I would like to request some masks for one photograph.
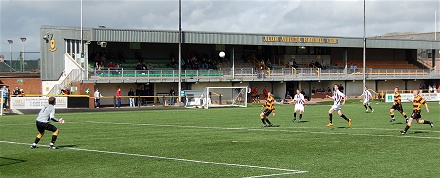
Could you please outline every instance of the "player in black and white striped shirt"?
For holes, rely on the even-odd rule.
[[[359,97],[363,97],[363,105],[365,108],[367,113],[368,111],[368,108],[369,108],[373,114],[374,110],[371,106],[370,103],[370,98],[373,99],[373,97],[371,93],[368,89],[366,85],[364,88],[363,94]],[[368,107],[367,109],[367,105]]]
[[[345,95],[340,91],[339,90],[339,86],[340,85],[336,84],[334,86],[334,92],[333,96],[326,96],[327,98],[331,98],[334,100],[334,104],[333,105],[328,112],[329,116],[329,120],[330,120],[329,124],[327,124],[327,127],[329,127],[333,126],[332,112],[337,111],[338,115],[348,122],[348,126],[351,126],[352,124],[352,120],[347,118],[341,111],[341,105],[345,105]]]
[[[292,101],[295,105],[294,112],[294,117],[292,121],[293,122],[297,121],[296,120],[297,110],[300,113],[298,123],[300,123],[302,118],[302,115],[304,111],[304,106],[306,103],[306,101],[303,94],[301,94],[301,90],[299,89],[296,90],[296,95],[294,97]]]

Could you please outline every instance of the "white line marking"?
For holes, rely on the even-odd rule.
[[[273,129],[249,128],[228,128],[218,127],[196,126],[174,125],[151,124],[135,123],[128,123],[108,122],[104,122],[86,121],[87,123],[102,124],[126,125],[143,126],[147,126],[168,127],[185,128],[206,129],[230,130],[240,130],[257,131],[278,132],[299,133],[321,134],[330,135],[340,135],[361,136],[383,137],[411,138],[425,139],[429,139],[440,140],[440,137],[430,137],[421,136],[399,135],[401,134],[396,132],[396,135],[387,135],[365,134],[348,133],[340,132],[328,132],[312,131],[308,131],[286,130]]]
[[[239,164],[225,163],[217,162],[203,161],[195,160],[180,158],[175,158],[159,156],[146,155],[130,153],[119,152],[109,151],[96,150],[79,148],[68,147],[64,147],[61,149],[66,149],[78,151],[92,152],[99,153],[109,154],[122,155],[128,156],[143,157],[155,159],[159,159],[177,161],[194,163],[205,164],[217,165],[235,167],[240,167],[257,169],[261,169],[275,171],[283,171],[284,173],[255,176],[250,176],[255,178],[260,177],[268,177],[280,175],[295,174],[301,174],[306,173],[309,171],[292,170],[290,169],[278,168],[259,166],[247,165],[243,164]],[[28,145],[30,146],[32,144],[25,143],[6,141],[4,141],[0,140],[0,143],[5,143],[23,145]]]

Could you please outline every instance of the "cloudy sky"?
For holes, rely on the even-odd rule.
[[[198,31],[233,32],[329,36],[363,37],[363,0],[182,0],[182,30]],[[26,51],[39,51],[39,30],[41,25],[68,26],[80,26],[80,14],[81,0],[0,0],[0,54],[4,54],[6,59],[9,48],[8,39],[14,40],[12,52],[18,52],[22,50],[22,44],[19,37],[26,37]],[[104,24],[107,28],[150,29],[178,30],[178,0],[83,0],[83,27],[97,27]],[[372,36],[395,32],[433,32],[435,28],[435,11],[439,14],[440,0],[366,0],[366,36]],[[437,29],[440,29],[440,23],[437,23]],[[439,15],[436,20],[440,22]]]

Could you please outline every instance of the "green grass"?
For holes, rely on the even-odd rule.
[[[244,177],[277,174],[281,177],[436,177],[440,175],[439,162],[440,129],[414,123],[408,134],[403,136],[398,132],[405,127],[404,118],[396,112],[397,122],[390,123],[389,110],[391,103],[373,104],[375,113],[366,113],[359,100],[350,100],[343,108],[343,113],[353,120],[353,125],[349,128],[344,120],[334,113],[334,127],[327,129],[329,105],[316,105],[306,106],[303,120],[308,122],[299,123],[291,123],[293,105],[277,105],[277,115],[269,117],[272,122],[281,127],[261,128],[259,116],[261,105],[251,105],[247,108],[163,110],[123,111],[96,113],[60,113],[55,116],[65,118],[66,124],[54,124],[61,130],[56,145],[62,148],[55,150],[50,150],[45,147],[50,141],[51,133],[47,132],[38,149],[30,149],[28,144],[32,143],[37,133],[34,122],[36,115],[5,116],[0,118],[0,177]],[[440,123],[437,115],[440,111],[437,103],[431,102],[430,107],[431,113],[421,112],[425,119]],[[294,174],[282,169],[308,171],[301,174]],[[411,107],[410,103],[405,103],[404,108],[409,116]],[[26,143],[17,144],[7,142]]]

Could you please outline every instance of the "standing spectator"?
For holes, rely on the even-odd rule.
[[[134,94],[134,92],[132,88],[131,87],[128,93],[129,99],[130,107],[135,107]]]
[[[338,88],[341,93],[344,93],[344,90],[343,92],[344,88],[342,84],[341,85],[340,83]]]
[[[97,88],[94,93],[95,107],[95,108],[99,108],[100,106],[100,98],[103,97],[99,91],[98,88]]]
[[[2,89],[3,93],[3,109],[5,110],[7,107],[7,103],[8,99],[9,91],[6,85],[4,85]]]
[[[174,101],[175,91],[173,87],[172,86],[169,92],[170,98],[170,100],[169,105],[174,105]]]
[[[267,97],[268,92],[267,87],[266,85],[263,89],[264,99],[266,100],[268,96]]]
[[[119,87],[118,90],[116,92],[117,106],[119,109],[121,105],[121,90]]]

